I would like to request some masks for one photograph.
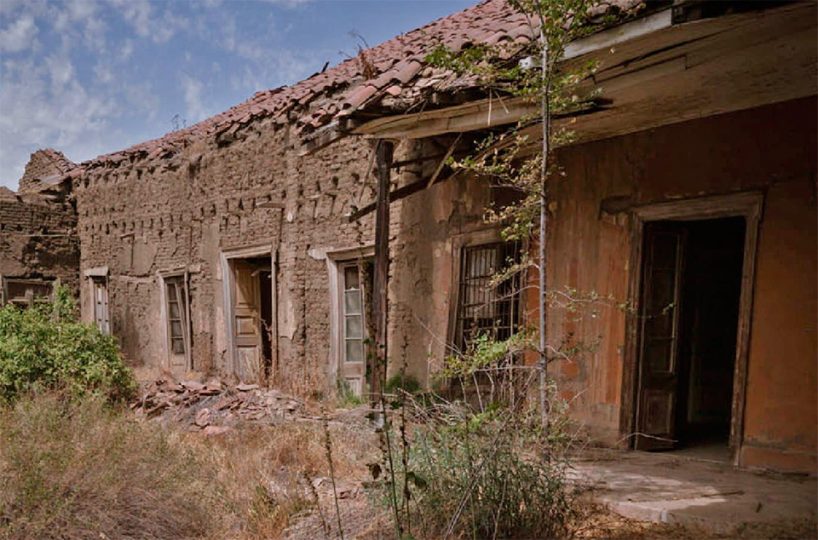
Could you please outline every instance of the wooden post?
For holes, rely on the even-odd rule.
[[[378,185],[376,206],[374,271],[373,288],[373,314],[375,331],[374,346],[370,368],[370,390],[374,402],[380,402],[385,383],[387,354],[388,298],[389,245],[390,193],[390,173],[393,156],[393,144],[385,140],[379,140],[376,147],[376,162]]]

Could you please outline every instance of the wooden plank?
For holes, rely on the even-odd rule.
[[[610,50],[605,48],[577,56],[565,62],[566,70],[594,58],[601,62],[595,80],[603,95],[613,106],[588,114],[562,119],[555,125],[568,127],[576,136],[574,143],[588,142],[685,121],[804,97],[816,94],[815,3],[794,3],[763,11],[731,15],[672,26],[625,41]],[[511,124],[535,113],[538,105],[518,98],[510,98],[498,103],[484,100],[432,111],[382,118],[362,124],[353,132],[374,137],[419,138],[445,133],[472,131]]]
[[[424,178],[391,191],[389,197],[390,202],[400,200],[417,192],[427,188],[430,181]],[[377,201],[370,203],[350,214],[347,219],[350,223],[358,220],[376,210]],[[455,177],[457,172],[434,182],[439,184],[447,181]]]
[[[408,115],[392,116],[371,121],[356,128],[352,133],[387,138],[422,138],[441,134],[474,131],[514,123],[528,115],[537,114],[538,104],[529,99],[518,97],[516,98],[500,98],[486,99],[463,105]]]
[[[374,342],[375,346],[374,354],[371,355],[370,384],[370,391],[374,401],[380,401],[385,383],[386,366],[388,351],[388,286],[389,252],[390,186],[390,174],[393,155],[393,144],[385,140],[379,140],[376,150],[376,163],[378,183],[375,228],[375,244],[373,294],[373,315],[375,330]]]

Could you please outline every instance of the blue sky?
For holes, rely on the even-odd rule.
[[[31,152],[43,147],[55,147],[77,162],[159,136],[179,126],[192,124],[250,97],[256,91],[296,82],[320,70],[327,60],[333,66],[356,52],[356,32],[372,45],[469,6],[477,0],[83,0],[59,1],[31,0],[0,0],[0,184],[14,189]]]

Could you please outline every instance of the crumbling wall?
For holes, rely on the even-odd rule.
[[[73,168],[75,165],[60,152],[53,149],[41,149],[31,154],[30,159],[25,168],[24,173],[19,182],[19,190],[23,192],[36,190],[43,185],[43,180],[55,179],[59,179]]]
[[[349,137],[307,156],[299,156],[288,128],[262,121],[243,132],[235,143],[218,145],[214,140],[197,139],[173,157],[125,157],[120,162],[88,167],[75,181],[82,254],[81,269],[108,267],[109,305],[113,334],[117,336],[130,363],[153,372],[168,368],[158,272],[186,268],[190,276],[190,289],[193,369],[229,377],[228,325],[222,253],[253,246],[266,247],[278,255],[277,301],[279,362],[271,383],[304,393],[323,392],[335,383],[327,380],[329,347],[329,298],[327,265],[323,253],[337,249],[373,244],[373,215],[351,224],[346,217],[353,205],[362,206],[374,198],[374,178],[367,176],[371,163],[371,143]],[[84,287],[84,317],[92,319],[89,287]]]
[[[33,278],[59,281],[68,287],[76,294],[79,286],[79,240],[76,233],[77,218],[75,209],[70,199],[70,183],[63,181],[64,173],[73,166],[61,153],[51,150],[39,150],[33,154],[20,181],[20,192],[16,193],[5,188],[0,188],[0,275],[9,278]],[[45,185],[40,181],[47,178],[49,182]]]

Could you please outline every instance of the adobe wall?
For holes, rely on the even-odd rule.
[[[352,224],[346,220],[354,205],[360,207],[375,199],[375,176],[372,168],[372,143],[349,137],[313,154],[300,157],[287,128],[260,121],[228,146],[217,146],[213,141],[197,140],[172,158],[126,158],[118,163],[88,168],[75,183],[82,253],[81,271],[107,266],[109,274],[109,308],[113,334],[119,339],[125,356],[143,378],[153,376],[168,368],[158,272],[185,268],[189,271],[193,362],[196,372],[230,376],[222,252],[241,248],[267,245],[277,252],[279,269],[277,297],[279,367],[270,384],[305,394],[326,392],[334,387],[330,362],[330,297],[326,252],[374,244],[374,212]],[[425,243],[426,233],[444,237],[427,218],[430,201],[439,204],[453,196],[447,184],[409,200],[406,214],[403,201],[392,203],[391,235],[390,337],[394,345],[390,351],[390,367],[406,364],[414,375],[425,381],[428,353],[425,339],[415,339],[416,325],[413,304],[420,304],[419,311],[434,309],[412,285],[421,282],[427,291],[433,280],[424,276],[432,262],[424,255],[414,255],[413,243]],[[428,161],[424,165],[406,166],[392,176],[395,186],[415,180],[436,164]],[[413,156],[421,149],[410,142],[397,147],[395,161]],[[89,321],[93,319],[90,288],[83,285],[83,316]],[[404,240],[401,231],[415,228],[420,220],[426,224]],[[284,209],[263,206],[271,202]]]
[[[765,192],[764,209],[759,234],[746,396],[745,441],[741,461],[743,465],[816,472],[816,325],[816,218],[816,99],[810,98],[670,126],[564,149],[559,153],[568,177],[554,186],[554,215],[549,240],[549,288],[570,287],[614,300],[597,304],[597,313],[579,318],[557,308],[549,311],[549,331],[554,344],[562,340],[598,343],[596,350],[556,366],[561,391],[571,401],[574,414],[598,438],[613,444],[619,443],[625,333],[625,310],[614,304],[627,300],[631,228],[628,212],[609,214],[600,210],[603,199],[622,196],[635,205],[682,198],[754,190]]]
[[[131,364],[155,372],[167,367],[158,273],[186,267],[190,274],[190,289],[193,366],[198,371],[224,375],[228,359],[221,252],[251,246],[268,246],[279,252],[278,305],[281,385],[296,386],[303,390],[323,389],[327,358],[328,299],[326,262],[309,256],[311,248],[331,249],[371,242],[371,216],[358,224],[348,224],[344,218],[352,202],[372,195],[364,180],[371,152],[367,142],[344,140],[329,149],[301,159],[290,142],[288,130],[267,122],[245,131],[242,140],[218,148],[213,141],[198,140],[173,157],[130,160],[89,170],[75,185],[82,246],[82,269],[107,266],[109,270],[109,307],[113,332]],[[85,318],[93,318],[87,296],[83,303]],[[285,209],[260,207],[270,201],[283,204]]]
[[[16,193],[0,187],[0,275],[8,277],[58,279],[75,293],[78,289],[79,275],[79,240],[76,234],[77,219],[73,207],[67,202],[54,201],[35,193]]]

